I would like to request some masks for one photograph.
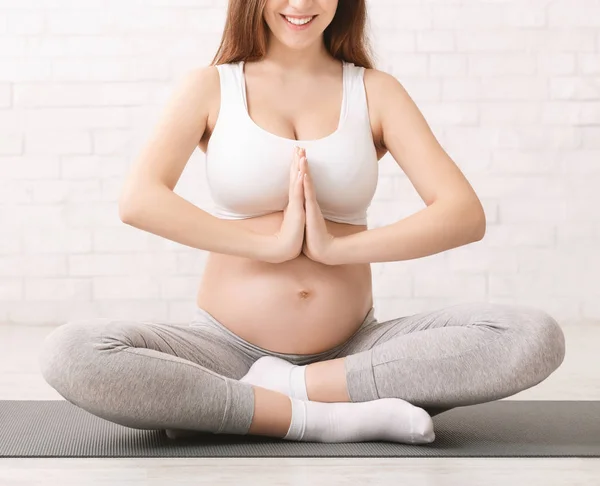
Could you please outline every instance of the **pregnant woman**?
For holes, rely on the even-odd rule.
[[[98,416],[131,428],[164,430],[171,439],[199,432],[263,435],[297,441],[350,442],[377,440],[419,444],[434,441],[432,416],[457,407],[501,399],[542,382],[562,363],[566,349],[562,331],[555,319],[540,309],[492,303],[466,303],[378,322],[374,313],[370,263],[417,259],[480,240],[485,234],[485,217],[479,199],[457,166],[440,146],[417,107],[395,77],[372,68],[364,37],[366,9],[364,0],[230,0],[222,43],[211,65],[194,69],[185,75],[172,96],[153,135],[133,165],[119,201],[119,216],[126,224],[209,253],[192,320],[184,325],[102,318],[67,322],[50,332],[44,343],[39,363],[45,380],[70,402]],[[368,229],[366,214],[378,182],[378,162],[389,151],[428,207],[384,228]],[[216,210],[212,215],[173,193],[184,167],[197,146],[206,153],[206,173]]]

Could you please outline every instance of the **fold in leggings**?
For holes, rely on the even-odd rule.
[[[192,322],[184,325],[102,318],[67,322],[50,332],[43,344],[39,358],[39,366],[45,380],[66,400],[99,417],[128,427],[140,429],[175,429],[247,435],[254,413],[253,386],[239,381],[259,357],[277,356],[299,365],[344,357],[348,391],[352,403],[391,397],[401,398],[426,410],[432,416],[455,407],[487,402],[510,396],[541,382],[561,365],[565,352],[564,334],[556,320],[543,311],[531,307],[490,303],[463,303],[440,309],[378,322],[371,307],[360,328],[345,343],[322,353],[307,355],[277,353],[255,346],[231,332],[206,311],[196,307]]]

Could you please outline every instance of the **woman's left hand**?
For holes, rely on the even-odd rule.
[[[311,259],[320,263],[329,264],[336,238],[328,232],[327,226],[316,198],[316,192],[309,166],[303,149],[303,159],[301,163],[305,172],[304,188],[305,200],[305,237],[302,252]]]

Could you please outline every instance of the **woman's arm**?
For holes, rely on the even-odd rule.
[[[209,251],[256,259],[263,259],[265,236],[245,229],[207,213],[173,192],[184,168],[203,135],[206,127],[209,101],[218,91],[219,78],[215,68],[211,66],[196,69],[186,74],[173,93],[152,135],[135,162],[123,186],[119,200],[119,217],[124,223],[191,247]]]
[[[136,194],[135,199],[136,210],[131,207],[120,210],[122,221],[127,224],[187,246],[208,251],[232,255],[264,261],[271,257],[266,252],[268,244],[268,236],[254,232],[215,217],[199,208],[161,184],[152,185],[148,184]]]
[[[370,105],[374,108],[383,136],[382,142],[409,179],[427,206],[422,210],[393,224],[353,234],[335,239],[329,264],[363,263],[408,260],[430,255],[480,240],[485,234],[486,222],[484,210],[472,187],[457,166],[440,145],[417,106],[397,79],[387,73],[375,70],[365,70],[365,81]]]

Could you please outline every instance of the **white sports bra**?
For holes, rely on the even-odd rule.
[[[367,211],[375,192],[378,180],[378,161],[369,120],[367,102],[363,79],[365,68],[343,61],[343,96],[339,123],[335,132],[322,138],[313,140],[296,140],[281,137],[263,129],[252,120],[247,109],[244,61],[235,63],[216,65],[220,78],[221,99],[219,115],[206,149],[206,177],[214,207],[210,210],[211,214],[222,219],[246,219],[284,210],[288,203],[289,171],[295,144],[306,149],[306,155],[313,179],[318,203],[325,219],[336,222],[357,225],[367,225]]]

